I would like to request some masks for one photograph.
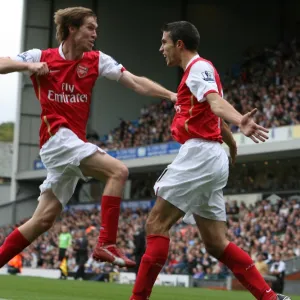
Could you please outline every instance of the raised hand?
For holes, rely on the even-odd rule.
[[[256,108],[250,112],[244,115],[243,116],[241,120],[240,129],[243,134],[248,137],[252,139],[255,143],[259,143],[259,141],[264,142],[268,139],[268,135],[266,133],[270,132],[265,128],[255,123],[253,119],[254,114],[258,111],[257,110]]]

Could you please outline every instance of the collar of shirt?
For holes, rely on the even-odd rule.
[[[200,57],[198,54],[194,56],[188,63],[185,69],[186,70],[193,61],[199,57]]]
[[[63,52],[62,47],[63,47],[63,43],[61,43],[58,50],[59,50],[59,53],[62,58],[66,60],[66,59]]]

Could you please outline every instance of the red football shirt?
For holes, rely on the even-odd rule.
[[[113,80],[119,80],[124,68],[109,56],[99,51],[95,51],[85,52],[80,60],[66,60],[62,51],[62,44],[60,47],[46,50],[33,49],[18,55],[15,59],[20,61],[33,62],[46,62],[50,71],[48,75],[42,76],[31,75],[31,78],[37,98],[40,102],[41,108],[40,147],[62,127],[70,128],[81,140],[86,141],[86,127],[90,111],[91,97],[93,88],[98,76],[104,76]]]
[[[188,140],[194,138],[199,138],[216,141],[222,143],[222,139],[220,127],[220,118],[215,115],[211,110],[209,103],[206,100],[206,96],[210,93],[217,93],[223,96],[222,86],[220,80],[220,78],[212,63],[202,58],[197,55],[189,62],[177,90],[177,101],[175,105],[176,114],[175,115],[171,127],[171,132],[174,139],[183,145]]]

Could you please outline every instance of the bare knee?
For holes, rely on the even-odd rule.
[[[56,217],[56,216],[49,214],[42,214],[38,215],[34,215],[31,219],[31,222],[33,222],[36,229],[38,231],[42,233],[48,231],[53,225],[55,221]]]
[[[48,231],[53,225],[58,215],[61,213],[62,207],[61,203],[59,201],[52,192],[53,191],[45,191],[40,197],[39,205],[38,206],[30,221],[34,223],[34,228],[41,233]]]
[[[229,242],[228,241],[225,237],[217,237],[219,238],[215,238],[204,241],[206,251],[212,256],[218,259],[219,258],[221,257],[225,249]]]
[[[154,206],[150,213],[146,223],[146,233],[147,235],[151,234],[168,236],[170,228],[185,214],[181,210],[167,201],[160,197],[158,197]]]
[[[167,218],[163,219],[159,212],[155,212],[150,214],[147,220],[145,228],[147,236],[148,235],[152,234],[153,235],[168,235],[169,233],[169,231],[173,224],[172,220],[171,220]]]
[[[39,221],[40,226],[43,231],[46,231],[50,229],[53,225],[55,221],[56,217],[56,216],[52,215],[54,216],[48,215],[44,215],[46,216],[41,216],[38,221]]]
[[[120,162],[115,168],[111,177],[112,178],[119,181],[124,182],[128,179],[129,173],[128,169],[124,164]]]
[[[221,257],[225,249],[229,242],[226,236],[227,228],[226,223],[222,221],[213,220],[202,217],[198,215],[194,215],[196,222],[206,249],[209,254],[217,259]]]
[[[151,220],[147,220],[145,228],[146,234],[147,235],[168,235],[170,229],[169,226],[165,226],[167,225],[163,222],[154,222],[150,219]]]

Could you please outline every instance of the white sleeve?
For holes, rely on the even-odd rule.
[[[218,93],[218,88],[215,77],[214,72],[214,68],[208,63],[204,61],[197,61],[191,68],[188,77],[186,80],[186,84],[189,88],[192,94],[196,97],[199,102],[204,102],[206,99],[206,95],[211,92],[215,92]]]
[[[33,63],[31,62],[40,62],[42,51],[39,49],[32,49],[25,52],[21,53],[14,57],[12,57],[10,58],[16,61],[25,62]]]
[[[122,75],[122,74],[125,69],[122,65],[117,62],[110,56],[100,51],[99,68],[99,76],[109,78],[107,79],[118,81]]]

